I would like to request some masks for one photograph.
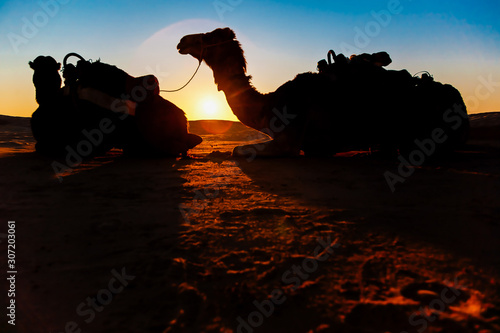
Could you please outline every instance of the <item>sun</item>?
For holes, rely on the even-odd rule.
[[[207,117],[213,117],[217,116],[218,113],[220,113],[220,107],[219,103],[215,101],[216,100],[210,98],[206,98],[201,101],[201,110],[204,116]]]

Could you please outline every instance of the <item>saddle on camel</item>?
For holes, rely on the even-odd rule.
[[[332,82],[342,82],[344,95],[354,105],[359,104],[361,112],[352,114],[356,117],[361,115],[370,121],[359,121],[366,126],[360,137],[361,141],[382,144],[384,148],[397,149],[402,153],[407,155],[416,150],[423,150],[429,155],[438,156],[452,152],[462,147],[466,142],[470,128],[470,124],[465,105],[459,91],[449,84],[444,84],[434,81],[430,73],[423,71],[421,76],[413,76],[406,70],[388,70],[384,68],[393,62],[388,53],[384,52],[369,54],[353,55],[348,59],[342,54],[338,55],[331,49],[327,55],[328,62],[324,59],[318,62],[318,70],[320,75],[325,77]],[[438,141],[429,145],[429,139]],[[362,100],[354,102],[358,98]]]

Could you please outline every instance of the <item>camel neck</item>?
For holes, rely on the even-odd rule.
[[[265,102],[265,96],[256,90],[250,83],[250,77],[240,72],[239,74],[231,75],[223,79],[218,82],[218,89],[223,91],[226,95],[226,99],[233,112],[242,123],[259,131],[266,127],[266,118],[263,113]]]

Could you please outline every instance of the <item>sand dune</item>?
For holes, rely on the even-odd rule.
[[[500,148],[500,112],[493,112],[489,113],[475,114],[470,116],[472,125],[470,137],[469,144],[481,145],[486,146],[492,146]]]
[[[190,131],[202,135],[205,142],[192,151],[190,159],[159,159],[129,158],[116,151],[82,164],[59,182],[51,166],[53,160],[34,154],[28,119],[0,116],[1,179],[0,212],[4,220],[0,229],[0,248],[5,249],[6,221],[16,220],[16,278],[17,332],[134,332],[416,332],[426,328],[426,332],[496,332],[500,330],[500,261],[499,148],[500,113],[471,115],[472,129],[468,147],[449,160],[419,166],[392,194],[384,176],[387,171],[397,173],[399,162],[376,159],[360,151],[325,159],[295,158],[254,160],[232,159],[229,154],[235,145],[265,137],[237,123],[214,121],[191,122]],[[14,332],[5,321],[0,322],[0,332]],[[8,290],[4,278],[0,284],[1,291]],[[8,258],[1,256],[2,268]],[[427,313],[424,307],[435,309]]]

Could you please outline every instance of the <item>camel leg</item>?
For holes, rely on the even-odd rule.
[[[292,157],[300,155],[300,148],[299,144],[292,141],[288,139],[287,135],[281,135],[272,140],[261,143],[255,144],[251,144],[240,146],[235,147],[232,154],[235,157],[244,157],[248,158],[263,157]]]

